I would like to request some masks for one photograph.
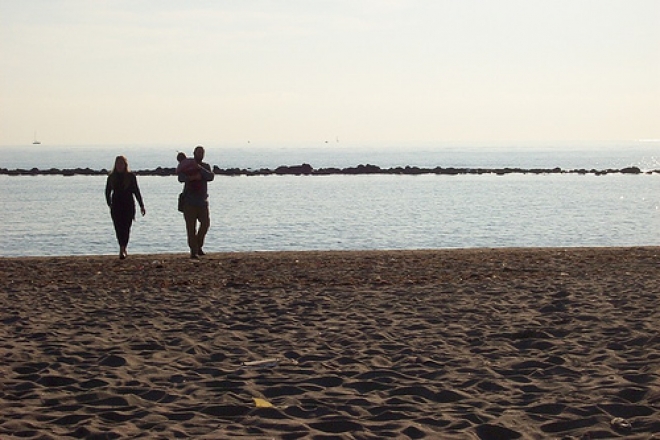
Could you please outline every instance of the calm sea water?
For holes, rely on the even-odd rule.
[[[592,169],[622,168],[629,166],[637,166],[644,170],[660,169],[660,141],[647,142],[625,142],[558,144],[480,144],[377,145],[347,145],[343,143],[332,142],[311,146],[259,145],[250,144],[227,146],[205,145],[207,162],[222,168],[238,167],[248,169],[275,168],[281,165],[298,165],[307,162],[316,168],[331,167],[348,167],[363,164],[377,165],[386,168],[400,166],[489,168],[508,167],[535,168]],[[77,168],[108,169],[112,167],[116,155],[122,154],[128,157],[131,168],[135,170],[176,166],[175,156],[179,150],[191,154],[194,146],[171,145],[69,146],[51,146],[43,145],[32,145],[0,147],[0,168]]]
[[[212,224],[205,248],[209,251],[385,249],[558,246],[613,246],[660,245],[660,173],[636,175],[564,175],[392,176],[388,175],[219,177],[209,184]],[[631,143],[557,148],[552,146],[519,147],[513,146],[387,148],[350,148],[327,145],[313,148],[207,147],[207,161],[223,168],[236,167],[255,169],[309,163],[317,168],[330,166],[343,167],[369,163],[385,167],[410,165],[423,166],[554,168],[619,168],[635,165],[645,170],[660,169],[660,143]],[[104,194],[105,177],[79,176],[0,176],[1,207],[0,256],[115,254],[117,246]],[[1,148],[0,168],[109,168],[116,154],[126,154],[133,169],[174,166],[175,147],[31,147]],[[175,177],[140,176],[139,181],[148,213],[133,224],[129,253],[187,252],[183,217],[176,209],[176,200],[181,188]]]

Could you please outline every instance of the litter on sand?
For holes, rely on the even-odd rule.
[[[280,363],[278,358],[268,358],[263,360],[244,362],[243,361],[242,366],[246,368],[260,369],[263,368],[271,368],[276,366]]]
[[[274,406],[268,401],[264,399],[258,398],[253,398],[255,405],[258,408],[269,408]]]

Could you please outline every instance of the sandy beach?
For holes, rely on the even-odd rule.
[[[114,256],[34,258],[0,258],[0,437],[36,439],[77,438],[236,438],[329,439],[334,438],[533,439],[660,438],[660,247],[637,248],[491,249],[421,251],[244,253],[211,254],[196,262],[183,255],[131,255],[123,261]]]

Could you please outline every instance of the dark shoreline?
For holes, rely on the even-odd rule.
[[[428,174],[445,175],[470,175],[493,174],[499,175],[516,174],[578,174],[582,175],[591,174],[596,175],[619,174],[649,174],[660,173],[660,169],[644,171],[637,167],[627,167],[619,169],[576,169],[566,170],[558,167],[552,168],[466,168],[444,167],[427,168],[411,166],[387,168],[382,168],[376,165],[359,165],[355,167],[341,168],[322,168],[316,169],[308,164],[289,166],[281,166],[274,169],[263,168],[258,170],[235,168],[221,169],[216,164],[213,168],[215,175],[234,176],[300,175],[360,175],[371,174],[416,175]],[[41,169],[37,168],[25,169],[20,168],[14,169],[0,168],[0,175],[18,176],[57,175],[69,176],[78,175],[108,175],[108,169],[95,170],[90,168],[57,169],[59,168]],[[172,167],[158,167],[154,169],[146,169],[134,171],[136,175],[147,176],[176,176],[176,169]]]

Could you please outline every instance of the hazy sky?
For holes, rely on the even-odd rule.
[[[372,143],[460,141],[471,142],[660,139],[660,0],[253,0],[202,1],[198,0],[0,0],[0,145],[30,144],[36,130],[43,144],[183,143],[187,144],[318,143],[328,139],[354,144]]]

